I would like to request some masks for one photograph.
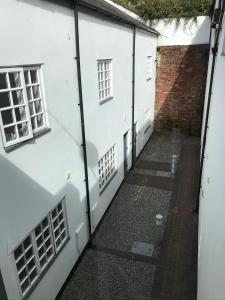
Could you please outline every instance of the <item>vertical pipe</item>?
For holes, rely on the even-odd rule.
[[[84,161],[85,181],[86,192],[87,210],[88,222],[89,240],[89,244],[92,245],[92,233],[91,222],[90,201],[89,188],[88,171],[87,156],[86,145],[85,126],[84,115],[83,102],[82,85],[81,72],[80,57],[79,30],[78,9],[79,0],[75,0],[74,5],[75,30],[76,55],[77,69],[78,86],[79,94],[79,101],[80,113],[81,123],[82,139],[83,157]]]
[[[136,27],[134,24],[133,29],[133,43],[132,66],[132,169],[134,169],[135,160],[136,156],[136,144],[135,140],[136,136],[135,128],[134,120],[135,114],[135,61],[136,43]]]

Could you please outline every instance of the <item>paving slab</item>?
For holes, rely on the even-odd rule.
[[[156,267],[148,263],[131,260],[106,253],[89,249],[86,253],[73,276],[73,280],[69,282],[60,298],[62,300],[69,300],[73,299],[80,300],[122,300],[126,299],[135,300],[139,299],[142,300],[151,300],[151,292],[153,284],[153,280]]]
[[[103,246],[108,248],[117,249],[125,251],[130,251],[131,248],[134,241],[150,243],[155,241],[155,216],[158,214],[162,214],[166,222],[166,220],[170,204],[170,201],[172,193],[169,191],[161,190],[146,186],[138,186],[125,183],[122,187],[117,196],[109,211],[106,215],[96,234],[93,242],[97,245]]]

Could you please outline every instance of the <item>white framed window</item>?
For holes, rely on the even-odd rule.
[[[145,111],[145,132],[150,128],[151,124],[151,109],[149,108],[148,107]]]
[[[17,247],[13,252],[13,258],[15,263],[17,275],[18,282],[21,292],[24,297],[38,279],[44,270],[50,263],[57,254],[62,246],[65,244],[68,238],[68,230],[66,216],[64,198],[32,231]],[[60,243],[56,243],[58,239],[55,232],[59,228],[60,230]],[[59,222],[58,227],[54,225],[56,218]],[[53,212],[57,213],[56,214],[55,218],[52,218]]]
[[[40,66],[28,67],[8,68],[0,69],[0,124],[4,147],[8,147],[32,138],[33,134],[46,127],[46,118],[43,101],[43,94],[40,73]]]
[[[97,61],[98,75],[98,93],[100,102],[104,101],[112,97],[112,60],[110,59],[106,59],[108,60],[99,60]]]
[[[116,147],[114,144],[109,150],[99,161],[98,163],[99,175],[99,188],[101,192],[103,189],[109,181],[116,171],[116,161],[115,157],[116,153]]]
[[[146,67],[146,79],[149,80],[152,78],[152,56],[147,56]]]
[[[56,208],[52,210],[51,215],[51,219],[53,234],[54,241],[56,252],[58,252],[63,245],[65,241],[67,238],[67,231],[66,220],[65,211],[63,208],[63,203],[59,203],[59,204]]]
[[[44,111],[43,88],[41,83],[41,79],[40,68],[38,67],[28,67],[24,68],[24,73],[26,88],[27,97],[28,101],[31,120],[32,128],[34,133],[39,131],[46,127],[46,120],[44,112]]]

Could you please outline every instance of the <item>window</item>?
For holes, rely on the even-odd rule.
[[[115,156],[115,145],[112,147],[111,147],[109,151],[100,159],[98,163],[99,173],[99,188],[101,192],[103,189],[109,181],[116,171]]]
[[[152,58],[151,56],[147,56],[146,69],[146,79],[149,80],[151,79],[152,75]]]
[[[150,108],[149,108],[145,110],[145,131],[143,132],[147,132],[147,131],[151,126],[151,112]]]
[[[15,68],[0,69],[0,123],[4,146],[7,147],[32,138],[33,134],[41,130],[46,127],[46,117],[44,112],[43,97],[43,91],[41,90],[40,67],[36,66],[37,67]]]
[[[100,102],[104,101],[112,97],[112,61],[110,60],[100,60],[97,62],[98,68],[98,88],[99,98]]]
[[[36,281],[40,276],[42,272],[49,264],[53,259],[65,243],[68,238],[68,232],[65,211],[65,205],[63,199],[36,227],[22,242],[15,250],[13,253],[20,288],[23,295],[27,294]],[[58,229],[59,234],[55,234]],[[55,224],[57,219],[57,225]]]

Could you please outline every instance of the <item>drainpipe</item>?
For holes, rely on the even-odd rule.
[[[134,126],[135,108],[135,59],[136,41],[136,27],[134,24],[133,29],[133,50],[132,59],[133,57],[132,64],[132,169],[134,169],[135,160],[136,156],[136,149],[135,136],[136,134]]]
[[[74,8],[75,30],[76,55],[77,69],[78,86],[79,94],[79,101],[80,113],[81,123],[82,139],[83,157],[84,161],[85,181],[86,192],[87,210],[88,223],[89,239],[89,245],[92,246],[92,230],[91,221],[90,200],[89,190],[88,169],[87,158],[86,143],[85,128],[84,113],[83,104],[82,83],[81,74],[80,55],[79,34],[79,29],[78,10],[79,0],[75,0],[74,4]]]
[[[211,70],[209,88],[208,99],[206,111],[206,115],[204,131],[203,138],[202,148],[200,166],[200,172],[198,188],[198,197],[196,205],[196,213],[200,212],[199,211],[200,194],[202,186],[201,184],[202,182],[203,169],[205,156],[205,152],[207,137],[208,130],[209,126],[208,127],[209,121],[209,114],[211,105],[212,89],[214,78],[216,59],[218,51],[219,41],[220,34],[222,30],[222,25],[225,6],[225,5],[224,1],[220,0],[219,3],[220,14],[219,17],[217,33],[214,45],[212,48],[213,57]]]

